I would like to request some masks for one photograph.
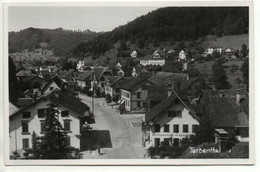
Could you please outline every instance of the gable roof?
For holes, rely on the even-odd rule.
[[[139,88],[143,85],[147,83],[149,83],[155,85],[155,84],[151,82],[146,79],[142,79],[138,77],[131,77],[133,78],[129,78],[121,87],[121,89],[123,89],[131,92],[134,91]]]
[[[205,108],[205,114],[209,116],[211,120],[213,125],[215,128],[222,127],[248,127],[249,125],[249,105],[248,92],[244,90],[236,91],[238,90],[203,90],[202,93],[202,102]]]
[[[31,74],[32,74],[32,72],[27,70],[22,70],[16,73],[17,78],[18,77],[27,76]]]
[[[54,81],[58,86],[58,88],[59,86],[61,90],[62,88],[62,84],[63,84],[68,86],[68,84],[64,82],[62,82],[62,81],[57,75],[55,76],[48,81],[42,89],[43,94],[50,86]]]
[[[10,115],[18,111],[19,110],[16,106],[9,102],[9,115]]]
[[[91,79],[92,73],[91,71],[86,71],[88,72],[84,72],[79,75],[76,79],[76,80],[85,81],[89,79]]]
[[[187,88],[198,80],[198,78],[191,78],[188,80],[184,81],[181,85],[180,91],[183,91]]]
[[[19,98],[17,102],[17,106],[25,106],[30,104],[34,102],[33,98]]]
[[[161,101],[165,99],[165,97],[166,99],[168,95],[168,91],[167,86],[163,85],[151,85],[147,86],[148,93],[148,97],[147,98],[151,101]]]
[[[93,69],[94,75],[96,80],[99,81],[101,77],[102,77],[105,72],[109,72],[108,68],[106,67],[94,67]]]
[[[200,119],[195,115],[194,111],[191,110],[180,98],[174,91],[171,95],[155,106],[149,111],[148,110],[145,114],[145,122],[148,122],[155,119],[158,116],[165,110],[177,99],[179,99],[184,106],[189,109],[191,113],[190,114],[195,118],[198,120]]]
[[[76,98],[65,93],[57,89],[56,89],[42,96],[38,99],[32,103],[23,108],[16,112],[10,115],[11,116],[13,116],[37,104],[42,101],[44,101],[47,99],[54,103],[56,103],[64,106],[73,111],[80,117],[84,117],[84,112],[90,110],[89,106],[80,101],[80,99]]]
[[[65,79],[70,76],[73,72],[77,72],[73,69],[70,69],[61,75],[60,76],[60,77]]]

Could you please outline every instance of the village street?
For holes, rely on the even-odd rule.
[[[99,155],[97,150],[93,151],[87,150],[83,152],[83,159],[91,159],[95,158],[99,159],[123,159],[144,158],[144,152],[141,141],[142,141],[141,126],[141,120],[144,115],[142,114],[125,114],[121,115],[115,111],[115,107],[107,105],[104,98],[95,98],[94,102],[95,106],[94,112],[95,116],[95,124],[91,124],[92,130],[99,131],[99,130],[108,131],[110,138],[106,139],[105,142],[111,141],[111,147],[101,147],[101,155]],[[91,108],[92,108],[91,103],[91,97],[84,95],[80,95],[79,98]]]

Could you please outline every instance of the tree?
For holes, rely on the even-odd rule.
[[[60,113],[55,104],[51,103],[50,107],[47,110],[45,127],[44,125],[45,132],[44,136],[41,137],[41,143],[39,147],[39,153],[41,158],[44,159],[65,159],[70,158],[71,152],[71,151],[67,144],[67,133],[63,131],[63,129],[59,121],[58,120],[59,113]]]
[[[249,90],[249,60],[250,59],[246,58],[243,63],[240,70],[241,70],[242,74],[243,72],[243,77],[244,83],[246,86],[247,90]]]
[[[214,142],[214,129],[212,125],[211,121],[207,115],[205,115],[201,117],[200,124],[198,128],[195,132],[195,135],[193,135],[190,137],[191,143],[194,146],[196,146],[202,143],[209,142]]]
[[[120,41],[120,46],[118,47],[118,51],[124,51],[128,49],[127,46],[126,42],[127,41],[124,40]]]
[[[112,98],[110,94],[107,94],[105,98],[106,98],[106,101],[107,103],[111,103],[112,102]]]
[[[10,102],[15,104],[17,102],[18,96],[18,87],[16,75],[16,67],[14,63],[12,58],[9,55],[9,62],[8,60],[9,70],[9,100]]]
[[[224,70],[223,63],[221,60],[217,60],[217,62],[216,60],[212,67],[213,69],[213,77],[211,79],[215,82],[217,90],[218,89],[226,89],[230,88],[230,85],[228,81],[227,80],[226,71]]]
[[[246,58],[245,57],[248,55],[249,49],[248,51],[247,46],[244,42],[241,46],[241,52],[240,50],[242,57]]]

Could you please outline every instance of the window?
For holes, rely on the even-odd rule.
[[[66,139],[66,144],[67,146],[71,146],[71,141],[70,136],[67,136]]]
[[[45,132],[45,121],[41,121],[41,132]]]
[[[137,101],[137,107],[140,108],[141,106],[141,102],[139,101]]]
[[[41,118],[45,117],[46,109],[38,109],[38,117]]]
[[[61,116],[64,117],[68,117],[69,115],[69,111],[65,110],[66,111],[61,111]]]
[[[140,99],[141,97],[141,92],[137,92],[137,98]]]
[[[22,117],[25,118],[30,118],[31,116],[31,112],[23,112],[23,113]]]
[[[155,146],[160,146],[160,138],[155,138],[155,143],[154,141]]]
[[[174,117],[172,118],[177,117],[181,117],[181,111],[168,111],[168,117]]]
[[[169,132],[169,125],[168,124],[164,124],[164,132]]]
[[[23,139],[23,148],[29,148],[29,139],[27,138],[25,139]]]
[[[184,133],[188,133],[188,125],[183,125],[183,131]]]
[[[54,87],[50,87],[50,91],[54,89]]]
[[[200,126],[197,125],[192,125],[192,133],[194,133],[198,131],[198,127]]]
[[[66,131],[70,131],[70,121],[64,121],[64,130]]]
[[[173,124],[173,132],[175,133],[179,133],[179,125],[175,124],[174,126]]]
[[[22,132],[24,133],[28,133],[29,131],[29,125],[28,124],[30,123],[26,122],[22,122]]]
[[[160,132],[160,124],[155,124],[155,132]]]

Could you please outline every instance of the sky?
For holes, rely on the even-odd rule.
[[[89,29],[89,30],[98,32],[103,31],[110,31],[119,26],[126,24],[131,21],[140,16],[149,13],[149,12],[157,9],[159,7],[101,7],[103,6],[97,7],[56,7],[12,7],[14,6],[8,8],[8,31],[19,31],[25,29],[29,27],[42,28],[46,28],[53,29],[61,27],[64,29],[79,30],[84,30]]]

